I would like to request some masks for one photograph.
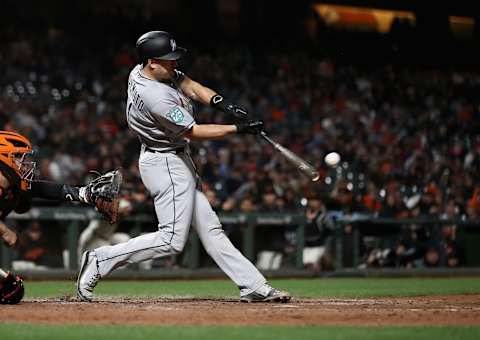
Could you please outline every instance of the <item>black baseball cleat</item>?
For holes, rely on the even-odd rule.
[[[266,290],[265,293],[260,291],[260,290],[249,293],[240,297],[240,301],[248,303],[253,302],[273,302],[286,303],[291,300],[291,295],[287,292],[276,289],[267,284],[265,284],[262,290]]]

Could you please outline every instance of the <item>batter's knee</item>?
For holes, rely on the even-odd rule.
[[[180,254],[183,250],[186,244],[187,239],[182,239],[174,237],[172,240],[171,244],[171,248],[174,253],[176,254]]]
[[[187,235],[182,235],[169,233],[165,233],[165,232],[161,230],[156,232],[155,233],[155,238],[153,244],[154,244],[153,248],[159,252],[163,253],[166,252],[172,255],[180,254],[183,250],[187,241]]]

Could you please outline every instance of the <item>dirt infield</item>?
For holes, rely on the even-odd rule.
[[[7,322],[41,324],[106,324],[137,325],[480,325],[480,295],[462,295],[460,296],[442,296],[399,298],[354,299],[295,299],[287,304],[240,303],[236,300],[204,299],[107,299],[91,303],[83,303],[71,298],[39,300],[28,300],[16,306],[2,306],[2,315],[0,322]]]

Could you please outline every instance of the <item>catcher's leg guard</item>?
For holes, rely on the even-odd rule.
[[[17,304],[23,299],[24,293],[24,289],[23,280],[20,276],[13,274],[9,272],[8,273],[0,269],[0,304]]]

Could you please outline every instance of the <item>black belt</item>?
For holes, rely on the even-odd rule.
[[[161,150],[155,150],[148,147],[145,147],[145,151],[146,151],[154,153],[169,153],[180,154],[185,153],[185,147],[179,147],[171,149]]]

